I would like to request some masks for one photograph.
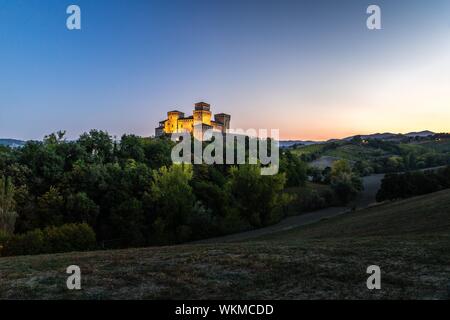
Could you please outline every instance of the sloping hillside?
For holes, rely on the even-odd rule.
[[[450,277],[450,189],[440,192],[395,203],[386,204],[337,217],[311,225],[248,242],[211,245],[192,245],[49,255],[26,257],[0,258],[0,298],[67,299],[179,299],[183,298],[196,299],[345,299],[349,298],[360,299],[447,299],[447,287]],[[80,265],[82,272],[82,291],[68,291],[65,286],[66,279],[65,268],[73,264]],[[370,291],[366,288],[366,267],[373,264],[380,265],[382,272],[382,290]]]
[[[450,154],[450,139],[446,137],[433,139],[429,138],[424,140],[398,141],[371,140],[362,142],[342,141],[329,142],[316,145],[302,146],[294,147],[291,151],[292,153],[302,157],[312,164],[310,165],[323,169],[323,163],[330,166],[335,159],[344,159],[353,162],[361,161],[368,162],[372,167],[376,168],[381,165],[385,167],[384,160],[393,157],[400,157],[404,161],[408,162],[412,159],[416,162],[412,163],[419,168],[426,166],[432,166],[443,165],[448,162]],[[378,172],[385,172],[382,168],[387,169],[382,167]],[[405,168],[396,168],[400,171]],[[391,170],[395,168],[387,168]]]
[[[272,239],[282,240],[311,238],[326,239],[332,238],[334,239],[348,237],[383,237],[390,236],[439,235],[450,235],[450,190],[445,190],[440,192],[413,198],[375,206],[367,209],[346,214],[340,217],[324,221],[317,224],[311,225],[288,232],[271,236]]]

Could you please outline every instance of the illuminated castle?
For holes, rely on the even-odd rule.
[[[201,138],[205,130],[211,129],[225,133],[230,127],[230,115],[222,113],[216,114],[214,116],[214,120],[212,120],[212,114],[210,110],[210,104],[203,102],[195,103],[195,108],[192,116],[186,117],[184,113],[179,111],[169,111],[167,119],[160,122],[160,126],[155,129],[155,136],[161,136],[166,134],[186,132],[193,133],[197,138]]]

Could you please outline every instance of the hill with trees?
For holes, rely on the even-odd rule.
[[[353,164],[358,172],[363,175],[374,173],[386,173],[407,171],[445,165],[450,164],[450,134],[435,134],[433,135],[420,135],[410,136],[402,135],[401,139],[395,140],[376,139],[372,137],[366,138],[362,136],[356,136],[346,140],[338,140],[320,144],[305,146],[295,146],[290,148],[291,152],[297,155],[303,160],[320,169],[324,169],[322,163],[326,163],[325,159],[330,159],[331,163],[336,159],[344,159]]]
[[[15,139],[0,139],[0,146],[17,147],[23,146],[25,143],[24,141]]]
[[[280,172],[272,176],[261,176],[259,165],[172,165],[171,152],[174,143],[167,138],[144,138],[133,135],[123,135],[120,140],[114,140],[106,132],[93,130],[82,135],[76,141],[66,141],[64,132],[59,132],[46,136],[42,142],[30,141],[20,148],[0,147],[0,175],[6,199],[0,203],[0,243],[3,255],[48,253],[83,249],[81,245],[62,247],[53,244],[55,237],[71,239],[82,234],[93,240],[85,243],[86,251],[94,245],[98,248],[118,248],[181,243],[265,226],[275,223],[288,214],[287,206],[298,194],[287,193],[284,189],[304,186],[307,178],[305,164],[288,152],[281,155]]]

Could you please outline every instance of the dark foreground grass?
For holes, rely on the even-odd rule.
[[[328,220],[312,225],[246,242],[214,245],[193,245],[34,256],[0,258],[0,298],[7,299],[381,299],[447,299],[447,285],[450,280],[450,189],[438,193],[372,208]],[[79,265],[82,271],[82,291],[70,291],[66,289],[66,267],[73,264]],[[366,288],[366,267],[373,264],[380,265],[382,272],[382,290],[370,291]]]

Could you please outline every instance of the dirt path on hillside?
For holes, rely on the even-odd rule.
[[[364,208],[375,202],[375,196],[381,184],[384,174],[376,174],[361,178],[363,179],[364,190],[353,203],[353,204],[347,207],[332,207],[295,216],[291,216],[284,219],[277,224],[263,228],[257,229],[235,234],[193,242],[194,243],[215,243],[234,242],[241,241],[269,234],[277,232],[284,231],[301,226],[317,222],[323,219],[333,217],[348,212],[354,206],[358,208]]]
[[[221,237],[207,239],[193,242],[193,244],[219,243],[230,242],[236,242],[245,240],[282,231],[284,231],[301,226],[320,221],[322,219],[336,216],[349,211],[349,208],[345,207],[333,207],[295,216],[287,217],[277,224],[271,226],[235,234],[233,234]]]
[[[367,176],[362,178],[364,190],[358,195],[355,201],[348,206],[353,206],[359,209],[364,208],[376,202],[376,195],[381,186],[381,182],[384,177],[384,174],[372,174],[374,175]]]
[[[241,241],[257,237],[291,229],[320,221],[320,220],[332,217],[348,212],[353,208],[362,209],[376,203],[376,195],[381,185],[381,182],[385,174],[374,174],[362,178],[364,189],[353,202],[346,207],[332,207],[285,218],[277,224],[262,228],[220,237],[213,238],[192,242],[193,243],[212,243],[235,242]],[[435,170],[446,167],[444,166],[431,167],[433,168],[420,169],[417,171]]]

